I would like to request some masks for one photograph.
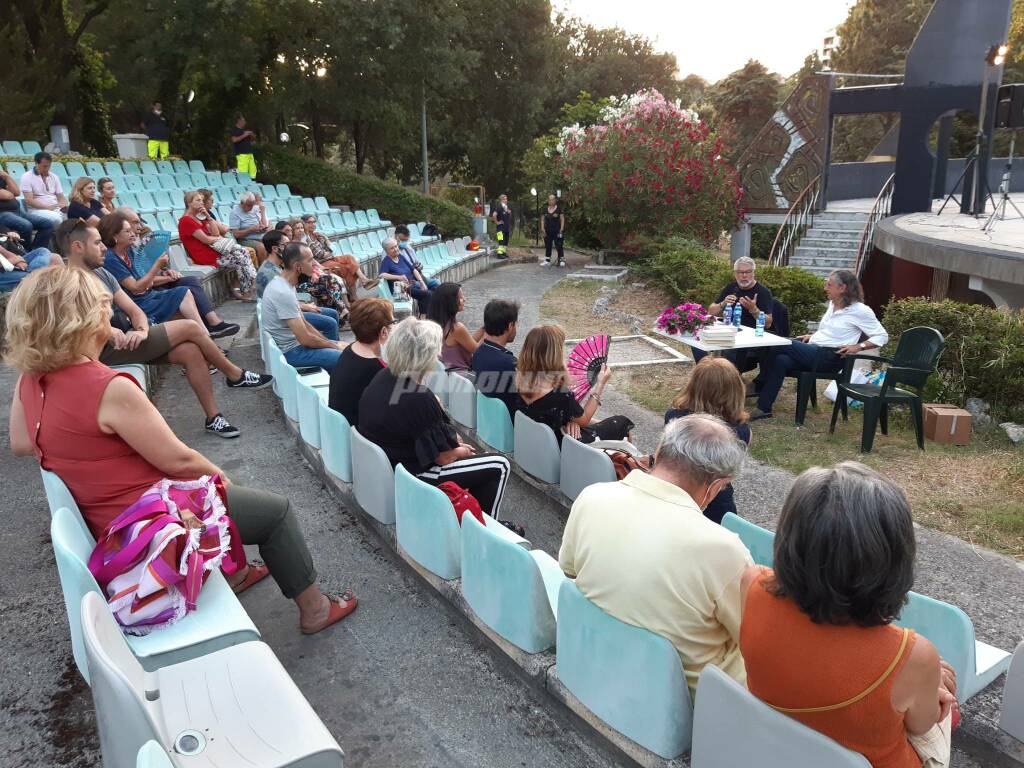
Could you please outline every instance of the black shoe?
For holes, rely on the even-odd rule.
[[[525,538],[525,529],[513,521],[509,520],[498,520],[499,523],[519,536]]]
[[[748,414],[749,421],[754,421],[772,417],[773,416],[772,412],[762,412],[759,408],[755,407],[749,411],[749,416]]]
[[[222,338],[234,335],[238,333],[240,329],[240,325],[221,321],[223,322],[208,328],[211,338],[216,339]]]
[[[244,388],[261,389],[269,385],[273,382],[273,376],[266,374],[259,374],[255,372],[247,370],[243,370],[242,376],[237,380],[234,381],[226,379],[227,386],[234,388]]]
[[[207,420],[205,426],[206,430],[226,439],[237,438],[240,434],[239,430],[233,426],[220,414],[216,414],[215,416]]]

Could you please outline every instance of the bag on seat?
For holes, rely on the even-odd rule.
[[[445,481],[436,487],[445,493],[451,502],[460,525],[464,514],[468,512],[482,524],[485,524],[482,509],[473,495],[467,490],[452,481]]]

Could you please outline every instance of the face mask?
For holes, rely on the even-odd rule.
[[[162,110],[156,109],[153,110],[153,111],[155,115],[159,116],[162,114]]]
[[[710,498],[712,494],[713,489],[717,483],[721,482],[720,480],[716,480],[711,483],[707,488],[703,498],[699,506],[702,511],[705,509],[710,502]]]

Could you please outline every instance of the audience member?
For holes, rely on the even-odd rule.
[[[393,238],[388,238],[382,243],[385,255],[381,262],[379,273],[379,278],[387,281],[392,294],[394,294],[394,283],[401,283],[410,296],[417,302],[419,315],[425,315],[428,310],[431,296],[431,291],[428,287],[421,273],[401,256],[397,241]]]
[[[52,158],[48,152],[38,152],[34,157],[34,167],[22,176],[20,186],[24,202],[26,218],[38,229],[44,222],[53,228],[60,224],[68,207],[68,201],[64,195],[61,180],[57,175],[50,173]]]
[[[54,225],[52,221],[46,217],[33,217],[28,213],[23,213],[18,198],[21,193],[21,188],[15,179],[7,171],[0,169],[0,233],[13,231],[17,233],[23,244],[33,250],[48,247],[52,236]],[[35,229],[35,236],[33,240],[33,229]]]
[[[701,511],[729,481],[743,463],[744,450],[731,429],[717,417],[697,413],[669,423],[662,434],[651,473],[634,470],[619,482],[594,484],[584,489],[573,504],[563,535],[559,556],[560,566],[585,596],[608,614],[628,624],[647,629],[671,641],[679,655],[692,698],[699,677],[706,664],[714,665],[741,683],[746,679],[740,650],[741,580],[753,559],[736,535],[707,519]]]
[[[756,281],[756,262],[748,257],[740,257],[732,264],[735,280],[722,289],[716,301],[707,308],[711,315],[720,316],[726,307],[731,312],[737,303],[741,309],[741,325],[755,329],[758,315],[763,313],[765,317],[765,328],[770,329],[772,325],[773,297],[770,289]],[[741,373],[751,369],[757,365],[764,357],[764,349],[723,350],[722,356],[732,362]],[[693,349],[694,362],[699,362],[707,353],[701,350]],[[750,388],[747,393],[751,394],[754,390]]]
[[[262,299],[267,286],[272,280],[283,272],[282,252],[290,242],[281,230],[273,230],[264,235],[263,243],[268,256],[257,274],[256,287],[257,296]],[[299,306],[304,318],[316,330],[328,338],[338,338],[340,319],[338,311],[328,308],[322,308],[300,301]]]
[[[443,283],[433,292],[428,309],[427,318],[438,324],[442,329],[443,338],[440,359],[447,371],[469,371],[472,357],[482,342],[485,330],[481,328],[471,334],[457,316],[465,307],[465,300],[461,286],[457,283]]]
[[[270,280],[262,296],[262,311],[263,325],[289,364],[296,367],[318,366],[329,372],[333,369],[346,345],[339,341],[337,321],[333,323],[333,333],[323,334],[314,328],[305,318],[297,299],[296,288],[303,276],[308,275],[311,268],[312,255],[308,247],[297,243],[289,243],[281,252],[282,273]]]
[[[513,418],[517,407],[516,372],[517,361],[515,355],[506,346],[516,339],[519,308],[518,302],[502,300],[490,300],[484,310],[484,334],[483,341],[472,356],[470,367],[475,374],[475,385],[479,392],[491,397],[497,397],[504,402]]]
[[[256,196],[251,192],[245,192],[232,209],[229,219],[230,232],[241,245],[253,248],[256,252],[258,261],[261,265],[266,258],[266,252],[261,241],[262,235],[270,229],[257,204]]]
[[[170,153],[169,149],[170,127],[167,120],[162,111],[162,104],[158,101],[153,103],[151,109],[142,122],[141,126],[148,138],[147,149],[149,158],[154,160],[161,159],[167,159]]]
[[[192,261],[197,264],[233,269],[233,283],[239,287],[233,289],[235,298],[250,301],[254,287],[256,271],[247,250],[220,234],[211,234],[207,227],[208,220],[202,197],[198,191],[185,192],[184,199],[186,210],[178,224],[179,237]]]
[[[333,254],[329,238],[316,230],[317,220],[313,214],[308,214],[302,218],[308,244],[321,268],[342,280],[350,303],[354,304],[358,299],[358,285],[368,290],[378,287],[379,279],[370,278],[363,272],[357,259],[351,254]]]
[[[530,330],[525,339],[517,367],[517,409],[535,421],[546,424],[553,430],[560,446],[563,432],[584,443],[591,443],[598,440],[627,440],[635,424],[625,416],[613,416],[600,421],[593,421],[611,374],[607,366],[602,366],[595,384],[586,397],[585,406],[577,401],[570,390],[575,381],[566,369],[564,353],[565,333],[561,327],[553,324],[541,324]]]
[[[237,173],[247,173],[254,181],[257,176],[257,169],[253,154],[252,145],[254,133],[246,128],[246,121],[244,116],[239,115],[231,132],[231,138]]]
[[[290,222],[287,220],[280,220],[274,225],[274,229],[281,232],[290,240],[294,234]]]
[[[400,224],[395,227],[394,237],[398,243],[401,254],[412,266],[422,274],[425,275],[425,270],[424,266],[418,258],[414,247],[411,241],[411,235],[408,226]],[[427,287],[433,290],[441,284],[440,280],[433,278],[426,278]]]
[[[101,177],[97,183],[98,191],[98,200],[104,214],[113,213],[116,209],[115,199],[117,195],[117,191],[115,183],[110,177]]]
[[[469,491],[487,514],[497,518],[510,469],[509,460],[501,454],[476,454],[474,448],[462,442],[437,398],[423,383],[425,376],[434,371],[441,345],[441,328],[435,323],[410,317],[393,327],[387,346],[387,367],[377,373],[360,398],[358,420],[360,434],[383,449],[393,466],[401,464],[412,474],[434,486],[450,481]]]
[[[342,414],[352,426],[359,426],[359,402],[363,392],[377,373],[386,367],[381,357],[383,345],[387,342],[392,325],[396,322],[393,316],[393,304],[385,299],[374,298],[361,301],[353,307],[349,323],[357,340],[344,349],[338,362],[331,372],[328,404],[330,408]]]
[[[737,438],[747,447],[751,441],[751,432],[744,407],[744,385],[740,374],[731,362],[722,358],[705,357],[695,367],[685,387],[675,399],[670,410],[666,412],[664,419],[666,424],[692,413],[704,413],[719,417],[733,429]],[[724,486],[711,502],[704,508],[704,516],[716,523],[720,523],[727,512],[737,513],[731,482]]]
[[[741,646],[750,691],[761,700],[852,750],[863,754],[875,768],[943,768],[949,765],[951,710],[956,707],[956,675],[927,638],[894,625],[914,581],[915,535],[910,507],[901,489],[884,475],[856,462],[844,462],[832,468],[811,467],[795,480],[784,503],[774,542],[774,570],[750,568],[743,578]]]
[[[326,596],[317,585],[316,572],[298,522],[286,497],[232,484],[224,471],[198,452],[183,445],[133,379],[96,361],[111,332],[109,296],[95,277],[80,269],[54,269],[36,272],[27,291],[16,293],[7,307],[7,362],[20,372],[11,406],[10,445],[15,456],[35,455],[42,467],[57,474],[67,485],[94,536],[98,537],[110,522],[138,500],[147,489],[166,478],[188,480],[217,474],[225,483],[228,513],[236,524],[242,543],[258,545],[266,565],[253,563],[227,578],[238,593],[271,574],[286,598],[295,600],[300,612],[300,631],[309,634],[326,628],[354,610],[358,602],[350,589],[339,596]],[[65,323],[53,324],[55,316],[64,317]]]
[[[86,177],[80,177],[74,182],[70,194],[70,201],[67,212],[67,219],[80,219],[90,226],[97,227],[105,212],[101,204],[96,198],[97,187],[93,179]]]
[[[98,231],[75,220],[61,224],[58,234],[62,252],[67,259],[69,268],[78,269],[94,274],[109,293],[115,310],[110,319],[112,330],[97,359],[105,365],[147,364],[170,362],[181,366],[206,416],[205,429],[221,437],[229,438],[238,437],[239,431],[229,423],[217,407],[208,366],[213,366],[224,374],[227,387],[257,389],[270,385],[272,377],[245,370],[231,363],[201,325],[191,320],[176,320],[151,326],[145,314],[119,286],[116,279],[102,266],[104,261],[101,237]]]
[[[857,276],[849,270],[834,270],[825,282],[825,292],[829,300],[829,305],[815,333],[800,336],[789,346],[778,348],[763,363],[754,385],[759,392],[757,407],[750,412],[750,420],[772,417],[772,407],[786,376],[795,372],[808,371],[839,372],[844,366],[844,356],[883,346],[888,340],[888,335],[870,307],[863,302],[863,291]]]
[[[21,242],[19,233],[13,230],[5,233],[0,233],[0,259],[5,260],[6,264],[0,261],[0,291],[8,291],[19,285],[30,272],[53,265],[58,265],[62,263],[60,257],[52,253],[46,248],[37,248],[27,252]],[[10,271],[6,270],[8,263],[11,267]]]

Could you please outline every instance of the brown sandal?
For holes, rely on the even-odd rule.
[[[269,575],[269,570],[266,565],[258,561],[248,562],[248,571],[245,578],[242,582],[232,587],[233,591],[236,595],[243,592]]]
[[[327,595],[330,605],[327,618],[319,624],[311,628],[300,626],[301,632],[306,635],[313,635],[340,621],[353,612],[359,604],[352,589],[348,588],[340,595]]]

